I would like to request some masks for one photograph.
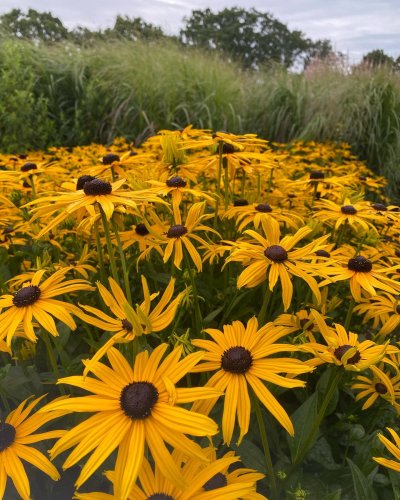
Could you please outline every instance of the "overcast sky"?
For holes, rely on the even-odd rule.
[[[205,8],[209,6],[215,11],[228,7],[237,6],[248,8],[254,7],[259,10],[269,12],[293,29],[301,30],[311,39],[327,38],[331,40],[336,50],[347,53],[351,61],[358,61],[362,54],[377,48],[381,48],[390,55],[397,57],[400,53],[400,0],[268,0],[243,0],[239,1],[219,0],[149,0],[145,1],[137,0],[0,0],[0,14],[15,8],[25,10],[30,7],[40,11],[50,11],[59,18],[69,27],[80,25],[91,27],[111,27],[117,14],[127,15],[131,17],[141,17],[147,21],[160,26],[169,34],[178,33],[184,16],[189,16],[192,10]]]

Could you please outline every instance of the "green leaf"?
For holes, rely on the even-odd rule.
[[[300,455],[300,453],[303,448],[310,433],[317,416],[318,404],[318,398],[316,393],[313,393],[291,416],[295,431],[294,438],[288,436],[288,443],[291,455],[292,463],[296,463],[297,459]]]
[[[332,452],[330,444],[323,436],[322,438],[318,440],[310,451],[308,455],[308,459],[312,460],[319,464],[323,467],[328,470],[336,470],[341,468],[341,466],[335,462]]]
[[[347,461],[350,467],[351,475],[352,475],[354,491],[356,500],[377,500],[377,497],[372,487],[371,482],[363,473],[360,469],[351,459],[347,458]]]
[[[239,447],[235,445],[231,445],[231,448],[236,451],[240,457],[243,464],[247,467],[255,469],[260,472],[266,473],[266,468],[264,455],[261,449],[253,443],[247,439],[243,439]]]

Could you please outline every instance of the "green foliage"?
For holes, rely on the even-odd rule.
[[[19,9],[12,9],[11,11],[0,16],[0,31],[4,31],[7,34],[19,38],[28,39],[34,41],[52,42],[66,39],[68,35],[68,30],[57,17],[53,16],[50,12],[39,12],[33,9],[29,9],[26,14]]]
[[[288,27],[268,13],[259,12],[255,9],[247,10],[243,8],[233,7],[215,13],[209,9],[193,11],[190,17],[185,20],[185,26],[181,33],[181,38],[184,43],[208,49],[214,49],[233,58],[242,62],[245,67],[256,68],[271,62],[280,63],[287,67],[291,66],[300,59],[306,59],[311,55],[325,55],[333,49],[327,40],[314,43],[299,31],[290,31]]]

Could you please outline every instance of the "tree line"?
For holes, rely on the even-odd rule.
[[[233,7],[214,12],[210,9],[194,10],[189,17],[183,18],[183,26],[178,36],[167,35],[160,27],[146,21],[139,17],[117,16],[111,28],[93,30],[80,26],[69,30],[59,18],[48,12],[39,12],[33,9],[24,12],[20,9],[14,9],[0,16],[0,34],[32,41],[36,43],[50,43],[67,41],[80,45],[88,45],[100,40],[119,38],[135,41],[139,39],[151,41],[170,39],[185,46],[201,48],[210,51],[216,51],[229,60],[239,61],[245,68],[258,69],[264,66],[278,63],[288,68],[292,67],[305,68],[314,59],[323,60],[333,53],[332,43],[327,39],[312,40],[299,30],[290,30],[287,25],[278,20],[270,13],[256,10]],[[394,59],[378,49],[364,55],[363,63],[374,66],[388,65],[397,71],[400,66],[400,58]]]

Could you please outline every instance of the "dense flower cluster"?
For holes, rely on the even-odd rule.
[[[0,380],[0,498],[6,498],[12,481],[22,499],[30,499],[30,483],[21,458],[56,480],[60,470],[80,466],[75,479],[76,498],[130,500],[275,499],[292,493],[294,477],[299,481],[298,468],[312,449],[328,414],[334,433],[350,414],[357,420],[370,411],[385,409],[384,420],[370,419],[371,433],[387,426],[395,444],[375,433],[374,444],[383,453],[382,444],[400,461],[399,439],[394,427],[400,408],[400,354],[397,335],[400,325],[400,209],[383,196],[384,182],[352,155],[347,145],[309,143],[271,144],[251,134],[237,135],[187,128],[177,131],[161,131],[137,148],[120,138],[108,147],[95,145],[19,155],[1,155],[0,185],[0,264],[4,270],[0,303],[0,370],[15,369],[37,374],[38,384],[33,390],[28,379],[22,392],[7,392],[7,376]],[[353,445],[338,441],[332,459],[345,464]],[[371,453],[368,461],[399,471],[399,463]],[[32,444],[56,438],[48,458]],[[103,491],[87,492],[86,481],[95,476]],[[34,434],[40,426],[49,425],[59,417],[57,428]],[[308,409],[311,423],[300,420]],[[25,399],[34,389],[39,399]],[[330,427],[323,438],[328,443]],[[62,461],[56,457],[68,450]]]

